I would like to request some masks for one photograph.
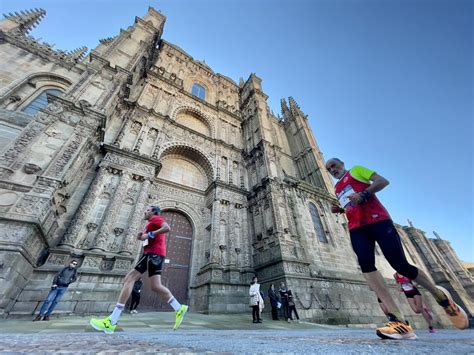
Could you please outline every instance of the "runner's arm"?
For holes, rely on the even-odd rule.
[[[164,233],[168,233],[170,230],[170,225],[169,227],[168,223],[164,222],[160,227],[160,228],[154,231],[149,232],[149,233],[153,234],[154,237]]]
[[[363,191],[352,194],[349,198],[351,202],[356,204],[360,204],[366,201],[369,197],[375,193],[380,191],[389,185],[389,181],[385,178],[377,173],[373,173],[370,178],[372,184]]]

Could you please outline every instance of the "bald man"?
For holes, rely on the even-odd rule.
[[[326,163],[326,168],[333,177],[338,180],[335,186],[336,195],[339,201],[339,205],[332,205],[332,213],[345,213],[348,220],[348,225],[352,246],[364,276],[370,287],[387,308],[387,316],[389,321],[386,326],[377,328],[376,332],[378,336],[384,339],[413,339],[417,338],[412,328],[404,319],[403,315],[391,296],[383,278],[375,266],[375,243],[378,244],[388,262],[398,272],[424,287],[433,295],[438,303],[445,311],[455,327],[465,330],[469,324],[465,311],[453,301],[448,291],[441,287],[435,285],[423,271],[412,265],[407,261],[399,236],[388,212],[375,195],[389,184],[388,180],[374,171],[362,166],[355,166],[348,171],[343,161],[337,158],[331,158]]]

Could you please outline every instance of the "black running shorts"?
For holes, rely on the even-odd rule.
[[[419,291],[415,286],[413,289],[414,290],[408,291],[404,291],[404,293],[407,299],[408,298],[415,298],[413,297],[417,295],[421,296],[420,292]]]
[[[147,269],[149,277],[156,275],[161,275],[162,270],[165,258],[165,257],[160,255],[154,254],[144,254],[139,260],[134,269],[143,274]]]

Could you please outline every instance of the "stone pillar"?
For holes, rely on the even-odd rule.
[[[221,257],[221,251],[219,247],[220,241],[220,222],[221,204],[220,200],[214,200],[212,208],[212,220],[211,239],[209,248],[210,250],[210,259],[211,263],[219,264]]]
[[[248,227],[248,206],[246,206],[243,211],[242,218],[242,237],[241,235],[242,241],[242,250],[238,252],[241,253],[242,266],[246,268],[251,266],[251,245],[250,241],[253,237]]]
[[[128,173],[124,173],[121,177],[117,187],[115,190],[112,200],[107,209],[107,214],[101,226],[98,234],[94,241],[92,249],[97,249],[105,251],[111,249],[113,244],[116,237],[118,237],[113,230],[114,225],[116,221],[119,210],[125,198],[125,196],[130,179],[130,175]]]
[[[137,141],[133,149],[134,152],[139,153],[144,140],[144,137],[147,135],[148,129],[146,126],[142,126],[141,132],[139,133]]]
[[[73,248],[77,248],[80,244],[82,240],[80,233],[86,219],[92,210],[94,202],[98,197],[102,189],[104,181],[107,175],[107,171],[103,168],[99,168],[99,170],[76,214],[67,231],[59,245],[60,247],[68,249]]]
[[[120,251],[120,253],[131,255],[135,252],[138,242],[136,238],[138,232],[141,227],[141,222],[143,219],[143,214],[145,210],[149,190],[151,185],[150,181],[146,179],[142,184],[140,192],[136,202],[135,209],[130,220],[129,227],[126,232]]]
[[[126,122],[123,124],[119,133],[113,144],[113,145],[118,146],[120,147],[124,136],[130,126],[132,121],[128,119],[128,114],[126,118],[125,117]]]

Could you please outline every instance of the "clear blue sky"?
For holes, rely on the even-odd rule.
[[[47,11],[47,16],[32,34],[62,49],[72,49],[82,46],[95,47],[99,39],[116,35],[120,29],[133,24],[134,16],[144,16],[149,4],[168,16],[163,38],[181,47],[196,59],[203,60],[216,71],[230,77],[236,81],[254,72],[263,79],[263,90],[270,96],[269,105],[276,113],[280,111],[280,98],[293,96],[308,116],[315,135],[326,158],[337,155],[349,166],[356,164],[370,167],[390,180],[391,185],[379,195],[397,223],[405,224],[408,217],[431,238],[433,229],[450,242],[462,260],[474,262],[473,203],[473,6],[470,0],[338,0],[222,1],[218,0],[184,1],[171,0],[153,1],[44,1],[0,0],[2,12],[41,7]]]

